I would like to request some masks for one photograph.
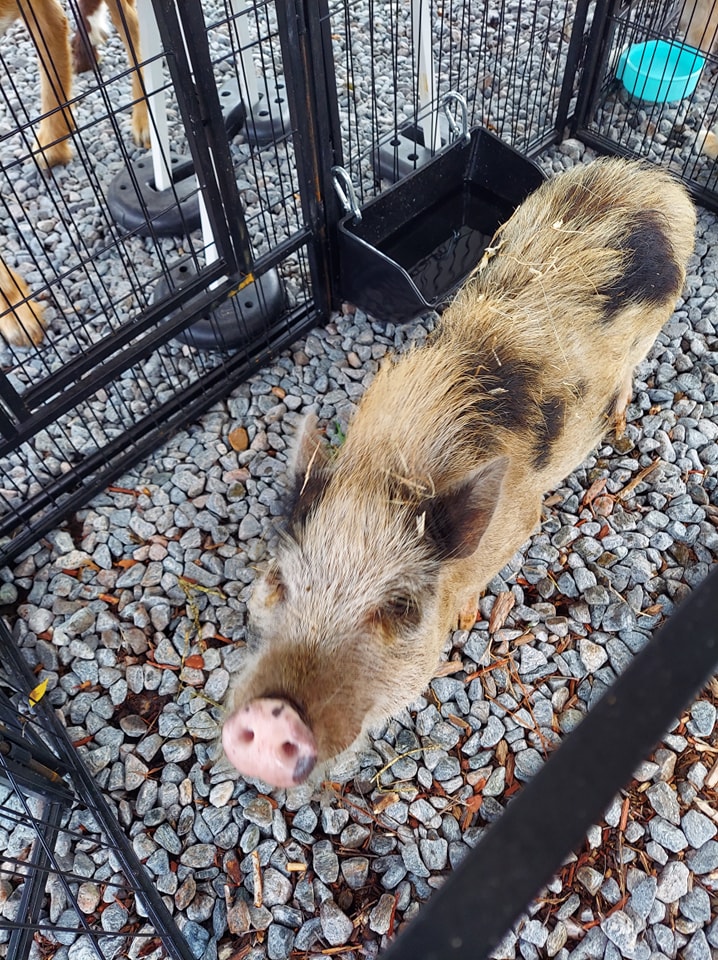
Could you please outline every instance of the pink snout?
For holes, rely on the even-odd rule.
[[[291,787],[304,782],[315,765],[317,757],[317,748],[314,736],[293,707],[283,699],[255,699],[245,707],[237,710],[225,721],[222,734],[223,748],[228,759],[237,770],[244,775],[258,778],[276,787]]]

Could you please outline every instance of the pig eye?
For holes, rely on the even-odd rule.
[[[409,594],[400,593],[392,597],[371,612],[367,619],[367,623],[384,634],[387,640],[391,640],[395,635],[416,626],[420,623],[422,614],[418,602]]]
[[[421,616],[421,612],[418,604],[412,596],[400,594],[392,598],[382,610],[382,617],[391,622],[398,623],[405,626],[415,626],[420,622]]]

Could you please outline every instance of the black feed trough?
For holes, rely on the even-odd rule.
[[[444,305],[479,261],[496,229],[545,178],[538,166],[482,127],[472,129],[469,142],[460,141],[447,148],[363,207],[358,223],[352,213],[341,219],[338,232],[342,283],[341,296],[378,319],[400,323]]]

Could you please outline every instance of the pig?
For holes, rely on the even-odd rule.
[[[386,720],[422,693],[435,672],[449,631],[475,623],[479,592],[529,538],[540,519],[543,494],[561,482],[623,416],[631,395],[633,369],[644,359],[680,295],[694,242],[695,210],[685,190],[666,173],[634,161],[602,159],[559,175],[533,192],[497,232],[478,265],[444,313],[430,342],[384,364],[363,396],[339,450],[330,454],[310,418],[298,432],[290,466],[291,504],[275,555],[255,584],[248,607],[251,627],[260,641],[229,689],[222,739],[226,757],[243,774],[286,788],[305,782],[315,768],[356,745],[369,726]]]

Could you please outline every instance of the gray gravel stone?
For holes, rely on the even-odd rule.
[[[629,902],[630,908],[633,914],[637,917],[644,920],[648,917],[650,913],[656,898],[657,888],[657,881],[655,877],[647,877],[636,885],[632,890]]]
[[[659,816],[673,824],[678,825],[680,822],[680,811],[677,796],[674,790],[666,782],[660,781],[647,788],[646,795],[653,808]]]
[[[480,739],[481,746],[486,749],[494,746],[505,736],[505,730],[504,726],[498,718],[494,716],[490,716],[482,733]]]
[[[685,837],[682,831],[661,817],[657,816],[649,822],[649,831],[653,839],[663,847],[672,852],[679,852],[683,850],[688,846],[688,842]]]
[[[681,828],[690,846],[697,849],[703,846],[703,844],[715,837],[718,832],[718,825],[704,814],[692,809],[687,811],[681,821]]]
[[[700,876],[702,876],[718,869],[718,841],[714,840],[709,840],[698,849],[689,851],[686,856],[686,862],[692,871]]]
[[[349,814],[347,810],[337,807],[326,807],[322,809],[322,827],[324,832],[328,835],[334,835],[339,834],[349,821]]]
[[[361,889],[367,881],[369,870],[369,860],[365,857],[353,857],[341,861],[341,868],[342,874],[349,888],[354,890]]]
[[[314,845],[312,849],[312,862],[314,870],[318,877],[325,883],[329,884],[333,883],[337,880],[339,872],[339,861],[332,844],[330,840],[319,840]]]
[[[679,908],[682,915],[688,919],[703,924],[710,922],[711,918],[711,907],[710,898],[706,890],[701,887],[696,887],[684,895],[680,900]]]
[[[632,953],[636,945],[637,939],[637,932],[630,916],[625,911],[619,910],[612,913],[601,922],[600,927],[611,942],[615,944],[623,955]]]
[[[279,904],[284,904],[288,903],[292,895],[292,885],[289,879],[277,870],[269,866],[263,873],[263,901],[264,905],[270,908]]]
[[[683,949],[683,960],[714,960],[715,955],[709,944],[703,931],[697,930]]]
[[[589,673],[593,673],[604,665],[608,659],[608,654],[604,647],[586,638],[581,638],[578,645],[579,653],[581,660]]]
[[[544,759],[538,751],[533,748],[528,748],[516,754],[515,767],[515,775],[520,780],[529,780],[543,765]]]
[[[419,851],[423,862],[427,869],[432,872],[439,871],[445,869],[447,863],[448,849],[448,845],[446,840],[442,838],[435,839],[421,839],[419,842]]]
[[[396,900],[394,895],[387,893],[382,895],[376,905],[371,911],[369,917],[369,928],[377,934],[384,935],[390,931],[396,904]]]
[[[197,869],[201,869],[209,866],[214,862],[215,854],[215,849],[213,845],[209,844],[196,844],[186,848],[182,853],[180,857],[180,862],[185,865]]]
[[[699,700],[692,706],[690,711],[691,717],[687,724],[688,731],[695,736],[703,738],[710,737],[713,732],[716,722],[716,707],[710,702],[703,700]]]
[[[327,900],[321,904],[319,912],[323,936],[331,946],[340,946],[347,942],[353,931],[353,923],[333,901]]]
[[[576,873],[576,877],[591,895],[595,895],[600,889],[604,879],[604,875],[599,871],[589,866],[579,867]]]
[[[296,950],[309,951],[322,935],[322,929],[321,920],[317,917],[308,920],[302,925],[296,936],[294,946]]]
[[[658,877],[656,893],[657,899],[667,904],[676,902],[688,892],[689,870],[685,863],[681,861],[670,861],[663,869]]]
[[[537,920],[528,920],[519,931],[520,939],[541,949],[546,944],[548,937],[548,931],[544,924]]]
[[[267,933],[267,955],[270,960],[286,960],[294,948],[295,940],[295,935],[293,931],[285,926],[274,923],[269,926]]]

